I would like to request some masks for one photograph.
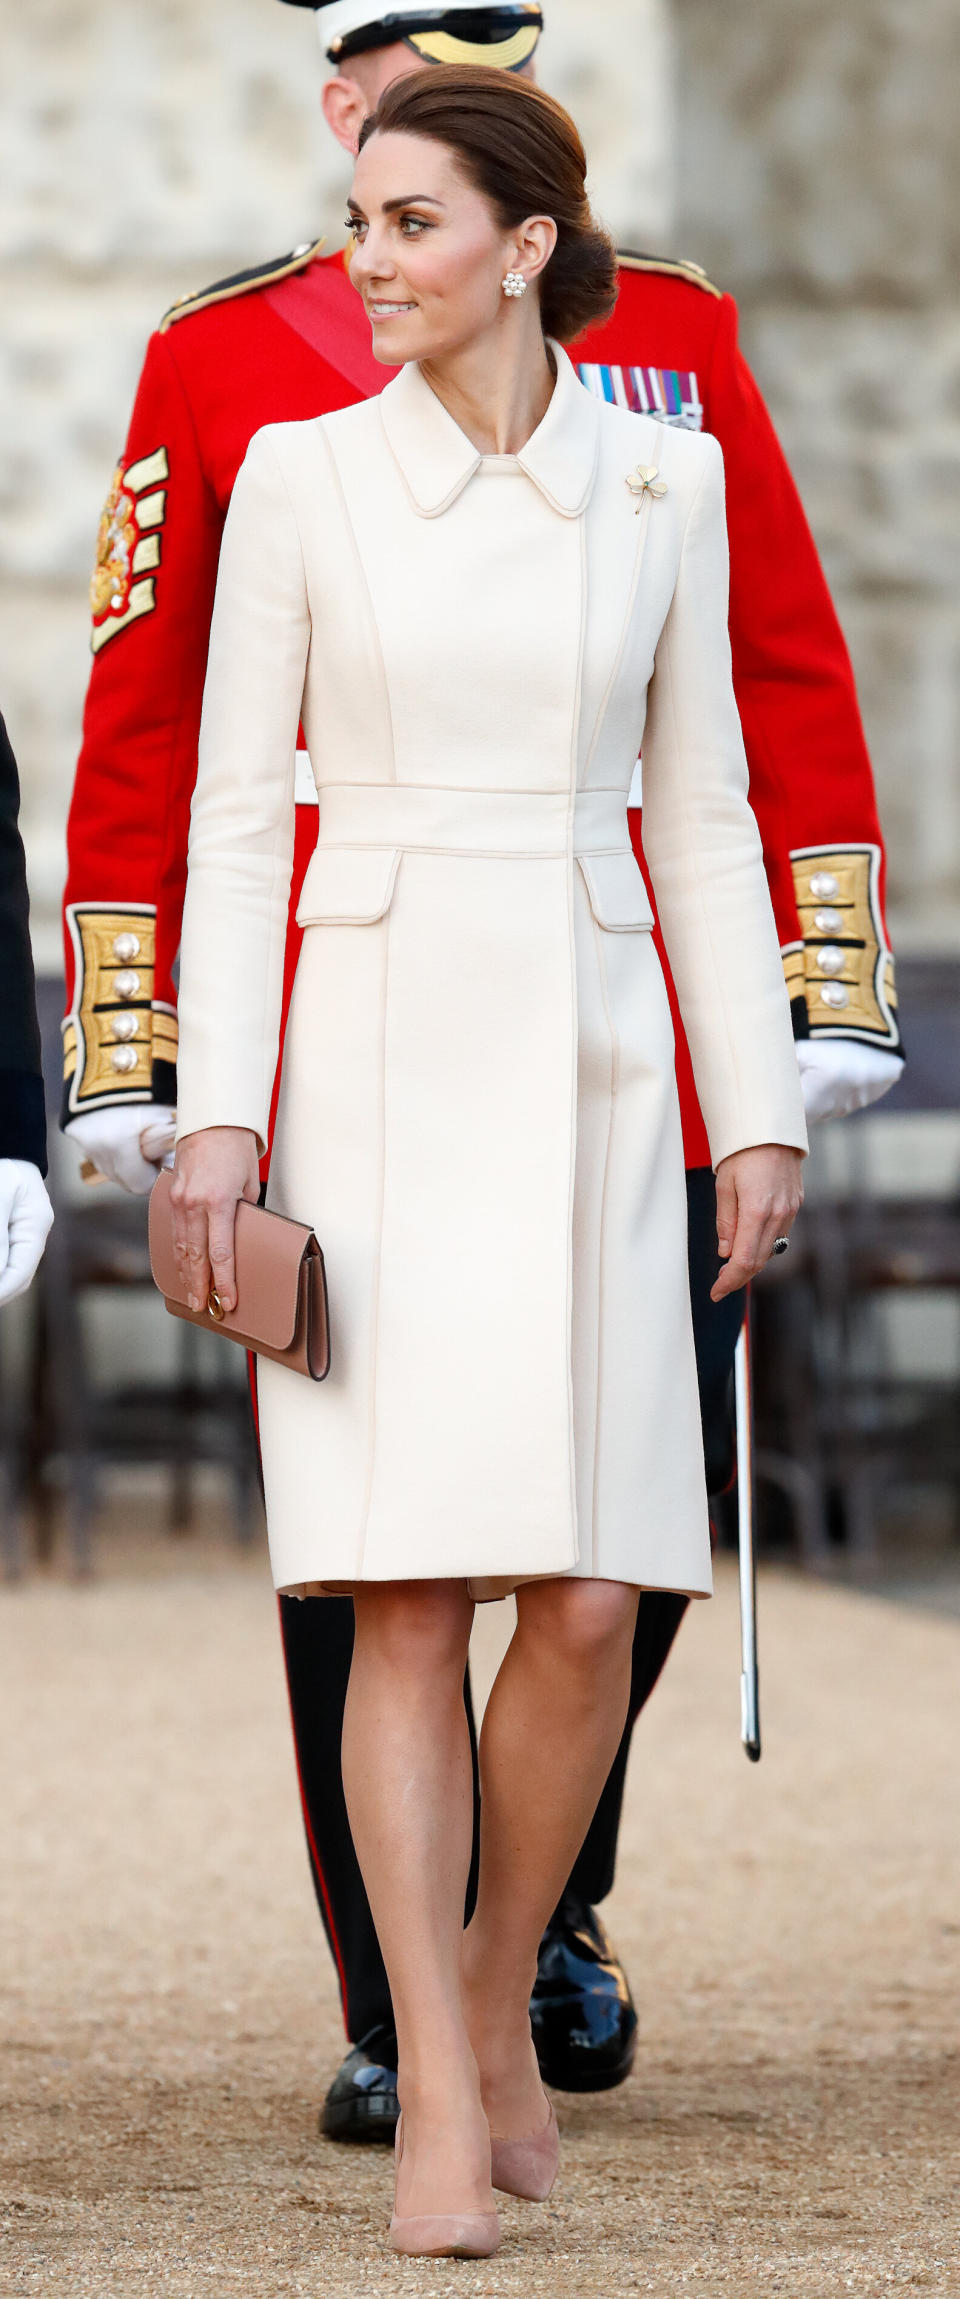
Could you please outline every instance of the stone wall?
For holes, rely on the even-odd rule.
[[[960,322],[956,294],[960,232],[960,144],[955,134],[960,18],[944,0],[776,0],[673,0],[678,85],[677,174],[679,243],[739,298],[744,344],[775,414],[824,557],[856,666],[890,848],[892,909],[899,941],[912,947],[960,946],[960,784],[958,780],[960,633]]]
[[[347,163],[325,128],[317,101],[324,67],[312,14],[267,0],[34,0],[16,10],[7,0],[0,85],[0,136],[6,183],[0,234],[0,297],[5,315],[0,348],[0,697],[19,754],[38,959],[46,966],[59,964],[58,904],[63,872],[63,830],[88,666],[86,592],[99,510],[122,441],[146,335],[176,295],[326,231],[339,234]],[[589,18],[569,0],[550,0],[550,33],[541,46],[544,74],[576,110],[597,160],[593,183],[598,203],[619,232],[664,244],[669,237],[671,123],[664,0],[605,0]],[[597,49],[597,19],[610,33],[609,51]]]
[[[960,798],[957,787],[957,496],[960,491],[960,321],[955,308],[960,158],[951,133],[958,37],[947,0],[752,0],[549,1],[542,76],[574,107],[592,154],[596,203],[621,238],[694,255],[740,298],[744,338],[798,475],[854,652],[892,852],[893,906],[901,941],[940,946],[960,942]],[[321,61],[311,14],[263,0],[36,0],[6,15],[0,117],[6,184],[0,231],[0,528],[0,697],[19,751],[39,957],[55,964],[65,814],[88,664],[85,593],[99,508],[122,438],[146,334],[174,295],[338,225],[346,166],[318,114]],[[678,117],[674,121],[670,39],[676,58]]]

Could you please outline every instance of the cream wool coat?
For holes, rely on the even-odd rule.
[[[518,457],[481,457],[412,366],[370,403],[256,435],[237,482],[224,536],[205,697],[182,946],[179,1135],[226,1123],[266,1136],[278,1044],[300,714],[319,788],[319,836],[297,913],[305,932],[287,1029],[268,1203],[314,1225],[327,1258],[333,1369],[323,1386],[261,1360],[261,1437],[273,1574],[279,1589],[341,1588],[362,1579],[464,1576],[482,1597],[540,1575],[570,1572],[707,1595],[711,1574],[696,1375],[688,1298],[684,1173],[669,1008],[627,827],[627,791],[643,739],[644,838],[715,1162],[752,1143],[806,1144],[788,1005],[731,681],[722,456],[715,442],[597,402],[556,346],[557,386],[544,420]],[[638,466],[656,467],[662,495],[627,487]]]

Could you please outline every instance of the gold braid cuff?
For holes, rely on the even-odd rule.
[[[810,1036],[855,1039],[898,1053],[902,1050],[898,1022],[893,958],[884,930],[879,900],[880,848],[874,843],[793,850],[791,855],[796,903],[804,940],[785,949],[783,959],[790,998],[804,997]]]
[[[176,1062],[176,1018],[170,1006],[154,1000],[156,916],[154,905],[91,902],[68,905],[66,916],[75,956],[75,1001],[63,1025],[65,1104],[66,1119],[87,1108],[153,1100],[153,1059]]]

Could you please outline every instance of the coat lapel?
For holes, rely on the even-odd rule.
[[[410,363],[384,388],[378,405],[387,440],[416,510],[424,517],[438,516],[454,502],[485,459],[444,407],[416,364]],[[578,379],[569,359],[558,344],[550,343],[558,374],[555,389],[542,421],[515,460],[555,510],[565,517],[578,517],[586,507],[595,480],[599,445],[599,407]]]

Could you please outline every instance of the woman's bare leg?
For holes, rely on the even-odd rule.
[[[529,2005],[540,1939],[580,1849],[622,1734],[628,1706],[632,1647],[638,1592],[621,1584],[570,1577],[528,1584],[517,1591],[518,1624],[488,1701],[480,1739],[481,1824],[478,1900],[464,1943],[464,1983],[468,2023],[481,2073],[484,2103],[495,2135],[523,2138],[543,2123],[542,2088],[530,2032]]]
[[[475,2061],[465,2023],[461,1986],[464,1906],[473,1830],[472,1766],[462,1687],[474,1606],[462,1582],[367,1584],[355,1594],[356,1637],[344,1719],[341,1767],[351,1828],[388,1975],[398,2040],[398,2090],[404,2117],[404,2148],[396,2205],[401,2216],[492,2210],[488,2135]]]

